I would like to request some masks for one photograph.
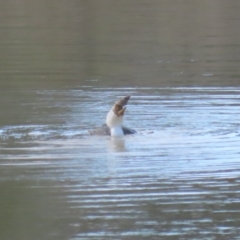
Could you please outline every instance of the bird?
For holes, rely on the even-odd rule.
[[[102,126],[91,131],[90,130],[90,135],[108,135],[114,137],[118,137],[131,134],[135,134],[137,132],[134,130],[123,126],[123,118],[126,110],[126,106],[131,96],[129,95],[127,96],[122,98],[115,103],[112,107],[108,113],[106,117],[106,123],[102,125]]]

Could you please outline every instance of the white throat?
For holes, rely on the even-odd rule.
[[[110,128],[111,136],[123,136],[124,134],[122,129],[123,117],[124,116],[120,116],[118,117],[114,112],[112,108],[107,115],[106,122],[107,126]]]
[[[114,128],[110,128],[111,136],[124,136],[124,135],[122,127],[112,127]]]

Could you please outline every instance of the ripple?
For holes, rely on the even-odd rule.
[[[239,146],[239,88],[93,88],[89,87],[75,91],[38,91],[38,95],[42,98],[46,96],[57,99],[55,103],[59,110],[47,121],[40,115],[42,107],[38,101],[35,106],[35,114],[39,111],[39,115],[33,117],[32,123],[36,118],[41,120],[42,124],[32,124],[5,126],[0,129],[0,148],[1,181],[13,180],[30,181],[36,184],[31,187],[38,187],[39,182],[55,182],[54,189],[61,190],[61,197],[54,192],[48,195],[52,202],[63,198],[68,207],[64,211],[63,216],[76,233],[71,239],[123,239],[137,238],[156,239],[165,238],[194,239],[198,236],[209,239],[213,236],[230,240],[239,235],[239,185],[240,181]],[[90,128],[100,126],[104,121],[105,115],[118,96],[133,95],[128,106],[125,123],[129,126],[134,126],[139,134],[124,137],[116,141],[106,136],[89,136],[87,132]],[[106,96],[103,102],[102,95],[103,90]]]

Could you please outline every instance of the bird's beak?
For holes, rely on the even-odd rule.
[[[131,96],[129,96],[131,95],[127,96],[121,99],[117,102],[114,104],[117,104],[123,107],[123,106],[127,105],[128,101],[129,100]]]

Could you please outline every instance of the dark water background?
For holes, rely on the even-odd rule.
[[[171,239],[240,239],[240,153],[239,148],[240,38],[240,1],[142,1],[106,1],[15,1],[11,0],[0,3],[0,181],[0,240],[29,239]],[[90,136],[87,131],[102,124],[109,109],[117,99],[126,95],[132,95],[124,122],[138,131],[137,135],[116,139],[105,136]]]

